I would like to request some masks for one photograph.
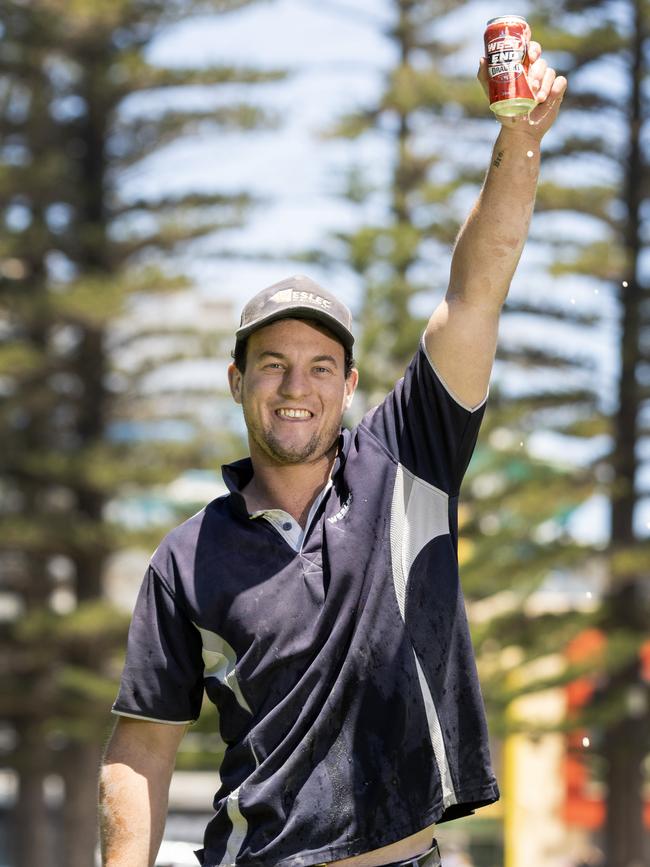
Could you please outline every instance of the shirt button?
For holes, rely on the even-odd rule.
[[[284,531],[288,531],[292,529],[292,524],[288,522],[286,522],[282,524]]]

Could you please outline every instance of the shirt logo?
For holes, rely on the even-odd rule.
[[[341,508],[336,514],[332,516],[327,519],[331,524],[337,523],[343,519],[349,511],[352,499],[352,493],[350,493],[346,501]]]

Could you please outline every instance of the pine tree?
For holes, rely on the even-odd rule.
[[[186,333],[172,324],[143,322],[143,302],[183,288],[185,281],[172,268],[171,255],[197,238],[242,223],[251,200],[249,194],[195,193],[139,199],[130,193],[126,172],[170,143],[206,124],[218,129],[251,129],[270,120],[261,109],[247,103],[192,110],[165,96],[180,88],[263,81],[279,77],[250,68],[166,68],[149,63],[146,50],[161,30],[190,15],[229,11],[242,3],[145,0],[108,2],[0,1],[0,310],[1,320],[0,369],[2,437],[0,504],[2,590],[7,609],[0,631],[3,656],[2,716],[16,743],[10,758],[20,782],[13,824],[16,866],[55,863],[83,867],[93,862],[97,768],[127,622],[104,599],[103,577],[109,555],[125,546],[154,540],[107,520],[107,506],[123,493],[172,478],[182,468],[212,463],[219,452],[225,457],[235,435],[215,435],[211,446],[192,429],[192,389],[186,389],[182,400],[167,387],[154,393],[147,379],[151,371],[187,357],[204,357],[224,348],[220,330]],[[52,840],[43,788],[44,777],[53,773],[63,778],[65,793],[60,847]],[[151,94],[151,110],[137,114],[126,109],[129,97]],[[182,441],[164,436],[169,418],[189,425]],[[130,436],[115,434],[128,421]]]
[[[582,186],[548,184],[540,190],[539,207],[588,218],[597,230],[588,242],[559,243],[553,272],[588,279],[612,306],[617,324],[614,341],[617,371],[610,391],[595,383],[599,412],[591,420],[592,427],[607,437],[607,447],[596,462],[609,504],[608,546],[603,556],[607,577],[602,609],[596,622],[606,637],[606,648],[590,712],[597,727],[597,746],[603,759],[608,809],[604,839],[606,863],[615,867],[647,861],[650,856],[643,821],[644,768],[650,753],[650,684],[642,677],[640,648],[650,637],[650,609],[647,592],[650,540],[641,520],[641,510],[648,491],[643,488],[649,430],[646,420],[649,404],[647,347],[650,334],[649,286],[643,260],[646,251],[648,194],[650,167],[642,136],[648,113],[643,91],[649,79],[647,57],[650,46],[650,6],[641,0],[617,3],[587,2],[552,2],[538,28],[546,44],[561,53],[573,82],[570,103],[573,132],[546,157],[559,165],[575,160],[592,167],[590,182]],[[603,80],[620,75],[620,90],[599,85],[589,76],[597,68]],[[578,19],[584,23],[577,31],[574,25]]]

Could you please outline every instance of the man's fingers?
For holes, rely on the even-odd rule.
[[[529,118],[528,122],[531,127],[535,127],[542,131],[542,135],[547,130],[554,121],[560,108],[567,85],[567,79],[563,76],[556,76],[552,83],[544,101],[539,104]]]
[[[563,76],[556,76],[547,94],[546,101],[546,105],[556,113],[559,109],[567,87],[567,79]]]
[[[568,83],[567,79],[563,76],[556,76],[552,86],[551,93],[552,98],[563,98],[567,87]]]
[[[534,41],[530,41],[528,45],[528,57],[531,65],[535,63],[542,54],[542,49],[540,43]]]
[[[540,100],[538,93],[541,89],[544,78],[548,71],[548,66],[546,60],[540,57],[529,69],[528,78],[533,94],[536,99]]]
[[[547,68],[544,73],[539,85],[536,95],[536,100],[539,102],[543,102],[548,96],[552,92],[552,88],[556,78],[556,74],[555,70],[551,68]]]

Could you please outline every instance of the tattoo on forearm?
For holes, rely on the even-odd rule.
[[[493,164],[495,168],[499,168],[501,164],[503,158],[504,152],[502,149],[501,151],[499,151],[493,162]]]

